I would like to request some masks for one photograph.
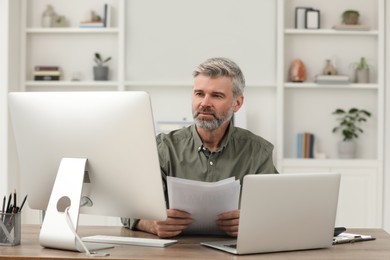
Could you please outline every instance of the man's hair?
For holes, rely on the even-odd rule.
[[[226,76],[232,78],[233,93],[234,97],[237,97],[243,95],[245,84],[245,79],[243,74],[241,70],[237,64],[231,60],[226,58],[217,57],[215,58],[211,58],[207,60],[202,63],[194,70],[193,75],[194,79],[196,76],[201,75],[207,76],[213,78],[222,76]]]

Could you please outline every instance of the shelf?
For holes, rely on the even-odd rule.
[[[30,28],[26,29],[26,33],[29,34],[82,34],[86,33],[91,34],[115,34],[119,32],[119,28],[84,28],[69,27],[65,28]]]
[[[118,83],[119,82],[113,81],[28,81],[25,83],[27,88],[28,87],[35,87],[39,86],[54,87],[73,86],[78,87],[117,87]]]
[[[370,167],[377,167],[382,163],[378,160],[372,159],[283,159],[282,163],[284,167],[328,167],[335,168],[342,167],[340,168],[347,167],[359,168]]]
[[[164,82],[156,81],[126,81],[124,85],[128,87],[192,87],[194,83],[190,82],[180,82],[174,81],[170,82],[168,81]],[[262,83],[252,83],[250,82],[246,84],[247,89],[248,88],[276,88],[276,83],[268,83],[270,84]]]
[[[377,90],[379,86],[377,86],[379,85],[374,83],[364,84],[357,84],[353,83],[349,84],[320,84],[312,82],[296,83],[291,82],[287,82],[283,84],[285,88],[291,88],[312,89],[368,89]]]
[[[286,35],[336,35],[334,36],[341,35],[345,35],[352,36],[350,35],[363,36],[377,36],[379,31],[375,30],[364,31],[356,30],[344,30],[324,29],[285,29],[284,31]]]

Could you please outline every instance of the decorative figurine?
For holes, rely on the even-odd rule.
[[[326,64],[323,70],[323,75],[337,75],[337,71],[335,67],[332,64],[331,60],[327,59],[326,62]]]

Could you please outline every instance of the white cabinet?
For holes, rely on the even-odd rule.
[[[327,172],[337,172],[341,174],[341,179],[336,224],[338,226],[343,226],[351,228],[356,227],[379,228],[382,224],[382,185],[383,181],[382,174],[382,166],[375,160],[316,160],[318,161],[304,159],[305,165],[297,160],[285,160],[284,173]]]
[[[380,227],[382,216],[382,202],[384,99],[384,0],[367,1],[359,0],[338,1],[278,0],[278,7],[277,90],[278,103],[277,157],[280,172],[339,171],[342,175],[340,194],[338,224],[350,227]],[[357,158],[350,160],[338,159],[337,144],[341,139],[341,134],[335,134],[331,131],[338,123],[332,113],[336,108],[348,109],[353,107],[369,110],[373,114],[362,127],[364,131],[357,140]],[[320,29],[295,29],[295,7],[310,7],[320,11]],[[331,60],[340,74],[351,76],[352,84],[316,84],[315,76],[322,73],[327,58]],[[326,159],[298,159],[298,133],[309,132],[314,134],[316,152],[326,155]],[[370,30],[334,30],[333,26],[341,24],[341,14],[348,9],[359,10],[361,23],[368,26]],[[352,63],[359,61],[360,57],[365,57],[370,65],[370,82],[363,84],[353,82],[354,77]],[[307,78],[305,82],[289,82],[289,69],[293,59],[301,59],[306,68]]]

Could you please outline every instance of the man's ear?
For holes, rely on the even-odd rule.
[[[236,112],[240,109],[243,104],[244,100],[244,96],[238,96],[235,101],[235,104],[233,106],[233,111]]]

